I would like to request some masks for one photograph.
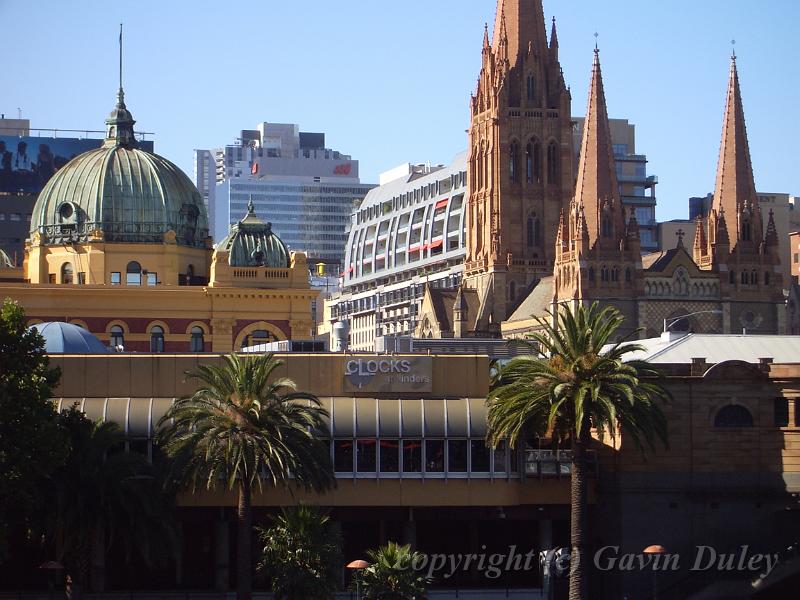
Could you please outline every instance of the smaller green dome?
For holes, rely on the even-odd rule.
[[[244,219],[231,226],[230,232],[216,247],[217,251],[228,252],[228,265],[235,267],[253,267],[290,268],[290,258],[288,250],[282,240],[272,232],[272,224],[261,220],[256,216],[252,199],[248,202],[248,212]]]

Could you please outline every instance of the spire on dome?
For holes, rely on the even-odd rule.
[[[613,149],[599,58],[599,50],[595,49],[587,112],[584,121],[575,195],[575,200],[584,206],[589,226],[589,236],[592,246],[606,227],[601,224],[601,215],[606,202],[610,205],[608,213],[612,220],[609,225],[615,236],[619,237],[624,230],[624,221],[619,193]]]
[[[741,237],[737,215],[749,204],[756,215],[758,211],[758,203],[746,130],[745,118],[741,96],[735,51],[731,58],[730,73],[716,181],[713,206],[718,211],[727,211],[730,221],[727,225],[729,242],[735,247]],[[761,234],[759,220],[755,219],[757,229],[753,233],[753,239],[759,239]]]
[[[107,127],[107,134],[103,146],[135,146],[136,144],[133,127],[135,122],[130,112],[125,105],[123,85],[123,27],[120,23],[119,44],[119,86],[117,96],[117,102],[114,109],[111,112],[105,122]]]

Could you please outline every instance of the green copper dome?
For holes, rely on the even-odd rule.
[[[216,247],[218,251],[228,252],[228,265],[235,267],[245,267],[252,266],[276,268],[289,268],[290,264],[289,252],[281,239],[271,231],[271,223],[262,221],[255,215],[254,206],[251,199],[248,205],[248,212],[245,218],[232,226],[230,232]]]
[[[106,120],[107,136],[101,148],[79,155],[55,173],[40,193],[32,214],[31,233],[39,232],[43,244],[60,244],[87,241],[96,237],[95,231],[102,231],[102,239],[107,242],[162,243],[166,232],[175,231],[177,245],[203,247],[208,234],[208,217],[202,198],[194,184],[177,166],[164,158],[138,148],[133,131],[134,119],[124,104],[124,93],[120,87],[117,105]]]

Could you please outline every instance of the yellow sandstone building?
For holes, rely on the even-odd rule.
[[[65,321],[79,325],[114,347],[132,351],[175,352],[228,352],[254,343],[308,337],[312,327],[310,305],[317,295],[310,287],[305,254],[291,253],[270,226],[256,215],[251,203],[244,218],[231,228],[229,235],[214,248],[209,234],[206,208],[196,187],[178,167],[164,158],[138,148],[133,129],[135,121],[126,106],[121,86],[116,106],[106,120],[107,136],[101,148],[81,154],[58,171],[44,187],[35,205],[22,269],[12,267],[9,261],[0,261],[0,296],[16,299],[23,305],[31,322]]]

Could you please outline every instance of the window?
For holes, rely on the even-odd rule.
[[[794,253],[793,256],[793,263],[797,263],[800,262],[800,254],[798,253]]]
[[[758,283],[758,274],[756,271],[752,271],[751,275],[751,279],[750,281],[752,285],[757,285]]]
[[[119,272],[112,272],[111,275],[111,279],[110,281],[111,285],[120,285],[121,283],[121,273]]]
[[[84,272],[78,272],[77,283],[80,285],[85,285],[86,283],[86,273]]]
[[[512,142],[510,147],[509,164],[509,173],[510,181],[513,183],[517,181],[518,161],[518,146],[516,142]]]
[[[437,472],[444,472],[444,440],[425,440],[425,454],[426,472],[432,473]]]
[[[10,213],[10,220],[13,221],[21,221],[22,219],[22,214],[20,213]]]
[[[402,440],[402,449],[403,461],[402,468],[405,473],[418,473],[422,471],[422,441],[417,439],[413,440]]]
[[[147,275],[147,285],[149,286],[153,286],[157,285],[157,273],[148,272]]]
[[[357,442],[357,453],[356,457],[357,463],[357,472],[376,472],[376,448],[377,444],[375,439],[359,439]]]
[[[155,353],[160,353],[164,352],[164,331],[162,327],[158,326],[152,326],[150,333],[150,352]]]
[[[800,427],[800,400],[796,399],[794,402],[794,424],[796,427]]]
[[[506,440],[500,440],[497,446],[493,451],[494,467],[494,473],[503,473],[507,471],[506,461],[507,459],[507,455]]]
[[[559,164],[558,147],[555,142],[551,142],[548,146],[547,152],[548,170],[548,184],[559,184]]]
[[[742,239],[745,241],[751,241],[752,237],[752,224],[749,220],[745,220],[742,226]]]
[[[448,440],[448,471],[455,473],[467,472],[468,440],[452,440]]]
[[[399,472],[399,440],[392,440],[380,439],[380,471],[383,473],[395,473]]]
[[[536,215],[533,215],[528,218],[526,235],[528,247],[541,247],[541,222]]]
[[[770,285],[770,274],[769,272],[765,272],[764,275],[764,285]]]
[[[613,236],[613,226],[611,218],[607,213],[602,216],[602,237],[609,238]]]
[[[736,282],[736,276],[735,271],[730,271],[729,274],[729,283],[731,284],[735,284]]]
[[[536,103],[536,82],[535,77],[532,73],[527,76],[527,98],[530,103]]]
[[[110,331],[110,345],[113,347],[124,347],[124,332],[122,327],[118,325],[114,325]]]
[[[748,282],[748,276],[747,272],[743,271],[741,273],[741,283],[743,284],[747,284]]]
[[[194,326],[191,330],[191,334],[190,347],[191,352],[204,352],[204,332],[202,328],[198,326]]]
[[[777,427],[789,427],[789,401],[785,398],[776,398],[774,401],[774,425]]]
[[[490,450],[486,445],[484,440],[480,439],[470,440],[471,466],[471,472],[482,473],[488,473],[490,470]]]
[[[142,269],[140,264],[136,261],[132,261],[127,264],[126,270],[126,285],[134,285],[136,286],[141,285],[141,281]]]
[[[56,284],[56,275],[51,273],[51,274],[48,275],[48,283],[52,284]]]
[[[714,423],[714,427],[721,428],[732,428],[753,427],[754,423],[752,415],[745,407],[738,405],[728,405],[719,410],[715,417]]]
[[[345,440],[334,440],[334,468],[335,472],[353,473],[353,460],[354,456],[353,451],[353,441],[349,439]]]
[[[73,284],[73,269],[71,263],[64,263],[61,268],[61,284]]]
[[[267,330],[255,330],[243,339],[242,344],[242,348],[270,343],[276,340],[274,338]]]
[[[625,275],[625,281],[627,282],[631,282],[632,280],[632,272],[630,268],[626,268]]]

